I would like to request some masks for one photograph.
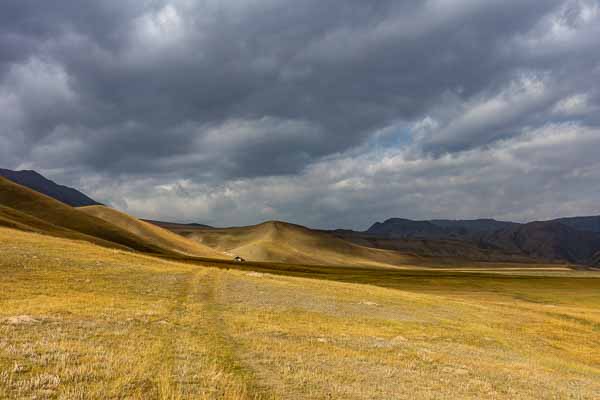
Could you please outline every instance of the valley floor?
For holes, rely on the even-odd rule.
[[[170,261],[84,243],[0,228],[0,399],[472,399],[600,399],[600,274],[582,272],[542,271],[487,273],[435,271],[397,271],[373,270],[339,275],[314,269],[262,272]]]

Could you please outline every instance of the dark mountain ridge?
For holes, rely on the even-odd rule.
[[[580,217],[575,217],[561,218],[553,220],[569,226],[574,229],[582,231],[588,231],[598,233],[600,233],[600,216],[582,216]]]
[[[520,225],[518,223],[488,219],[460,220],[439,219],[415,221],[414,220],[399,218],[390,218],[382,223],[378,221],[370,227],[365,233],[379,236],[383,235],[392,238],[444,239],[474,239],[479,235],[502,229],[505,229]]]
[[[0,168],[0,176],[1,176],[18,184],[29,188],[73,207],[78,207],[96,205],[102,205],[81,192],[71,187],[60,185],[46,178],[35,171],[30,170],[16,171]]]
[[[481,240],[509,251],[516,251],[531,257],[558,260],[563,260],[577,264],[586,264],[593,265],[597,263],[597,255],[600,250],[600,235],[594,232],[578,230],[558,221],[533,222],[494,232],[485,237]]]
[[[399,218],[393,218],[373,224],[368,230],[361,233],[370,236],[390,240],[397,239],[446,240],[456,240],[472,243],[483,249],[498,250],[509,253],[540,259],[562,261],[578,264],[600,265],[600,216],[563,218],[547,221],[537,221],[524,224],[490,219],[464,220],[441,220],[415,221]]]
[[[162,221],[147,219],[141,219],[141,220],[163,228],[171,230],[190,228],[201,228],[210,229],[215,228],[208,225],[197,223],[181,223]]]
[[[370,227],[365,233],[377,236],[384,236],[390,238],[410,238],[437,239],[447,237],[450,232],[446,229],[436,225],[430,221],[415,221],[407,219],[397,218],[391,218],[382,223],[377,222]]]

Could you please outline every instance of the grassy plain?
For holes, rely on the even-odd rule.
[[[0,399],[478,399],[600,399],[600,278],[597,273],[554,270],[513,270],[506,268],[485,272],[437,270],[315,267],[274,264],[232,264],[204,262],[183,262],[101,247],[89,243],[0,228]]]

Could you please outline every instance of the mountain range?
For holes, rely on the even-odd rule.
[[[337,230],[316,230],[280,221],[271,221],[249,227],[217,228],[195,223],[183,224],[139,219],[102,205],[76,189],[57,184],[34,171],[15,171],[0,169],[0,195],[0,225],[91,241],[99,244],[145,252],[228,259],[238,255],[252,261],[336,265],[399,266],[440,262],[516,262],[523,263],[552,262],[594,266],[600,266],[600,216],[576,217],[526,223],[520,223],[490,219],[462,220],[433,219],[420,221],[398,218],[374,223],[367,231]]]
[[[562,260],[579,264],[597,264],[600,257],[600,216],[561,218],[555,220],[520,223],[488,219],[466,220],[431,220],[419,221],[397,218],[393,218],[373,224],[368,230],[362,233],[367,236],[380,237],[388,239],[456,240],[477,244],[480,248],[501,250],[536,258],[555,260]]]

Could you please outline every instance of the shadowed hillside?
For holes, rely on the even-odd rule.
[[[587,231],[596,233],[600,233],[600,216],[587,216],[583,217],[576,217],[560,218],[553,221],[559,222],[572,228],[578,230],[583,231]]]
[[[407,254],[413,254],[422,257],[451,258],[459,260],[509,262],[534,262],[531,258],[525,255],[517,249],[507,248],[500,248],[493,246],[483,246],[475,242],[452,239],[428,239],[406,238],[389,238],[349,231],[336,231],[332,234],[349,241],[367,247],[398,251]]]
[[[203,224],[195,223],[186,223],[188,224],[180,223],[168,222],[155,220],[145,219],[139,219],[142,221],[155,225],[159,226],[165,229],[168,229],[174,231],[179,230],[183,230],[191,228],[212,228],[211,226]]]
[[[460,220],[450,220],[444,219],[417,221],[400,218],[391,218],[383,222],[376,222],[364,233],[375,236],[390,238],[444,239],[478,239],[481,235],[503,229],[511,228],[520,225],[513,222],[501,221],[490,219]]]
[[[89,215],[96,217],[116,226],[136,236],[141,238],[159,248],[169,251],[174,251],[183,254],[193,256],[213,258],[226,258],[225,255],[199,243],[185,238],[172,232],[155,225],[137,219],[119,211],[110,208],[105,206],[89,206],[77,209]]]
[[[398,218],[392,218],[382,223],[376,222],[366,233],[377,236],[392,238],[413,238],[411,237],[434,239],[443,238],[448,236],[448,232],[444,228],[437,226],[431,222],[427,221],[416,221]]]
[[[0,226],[38,233],[65,238],[77,240],[83,240],[107,247],[112,247],[128,249],[128,247],[79,232],[52,224],[28,214],[19,211],[12,208],[0,205]]]
[[[0,225],[27,230],[58,236],[91,241],[99,244],[131,249],[144,252],[171,254],[177,253],[156,246],[114,225],[32,190],[1,177],[0,179]]]
[[[484,240],[492,245],[503,248],[509,251],[519,252],[526,255],[544,259],[563,260],[580,264],[597,264],[595,257],[600,250],[600,235],[589,231],[580,231],[557,221],[549,221],[547,222],[534,222],[499,231],[487,236]]]
[[[348,237],[355,241],[360,240],[368,242],[376,247],[402,250],[418,243],[430,249],[436,255],[454,254],[468,259],[483,250],[492,255],[494,260],[502,259],[506,255],[587,265],[598,265],[597,255],[600,251],[600,216],[564,218],[547,221],[540,221],[523,224],[490,219],[468,220],[442,220],[416,221],[399,218],[391,218],[382,223],[378,222],[365,232],[335,231],[338,235]]]

